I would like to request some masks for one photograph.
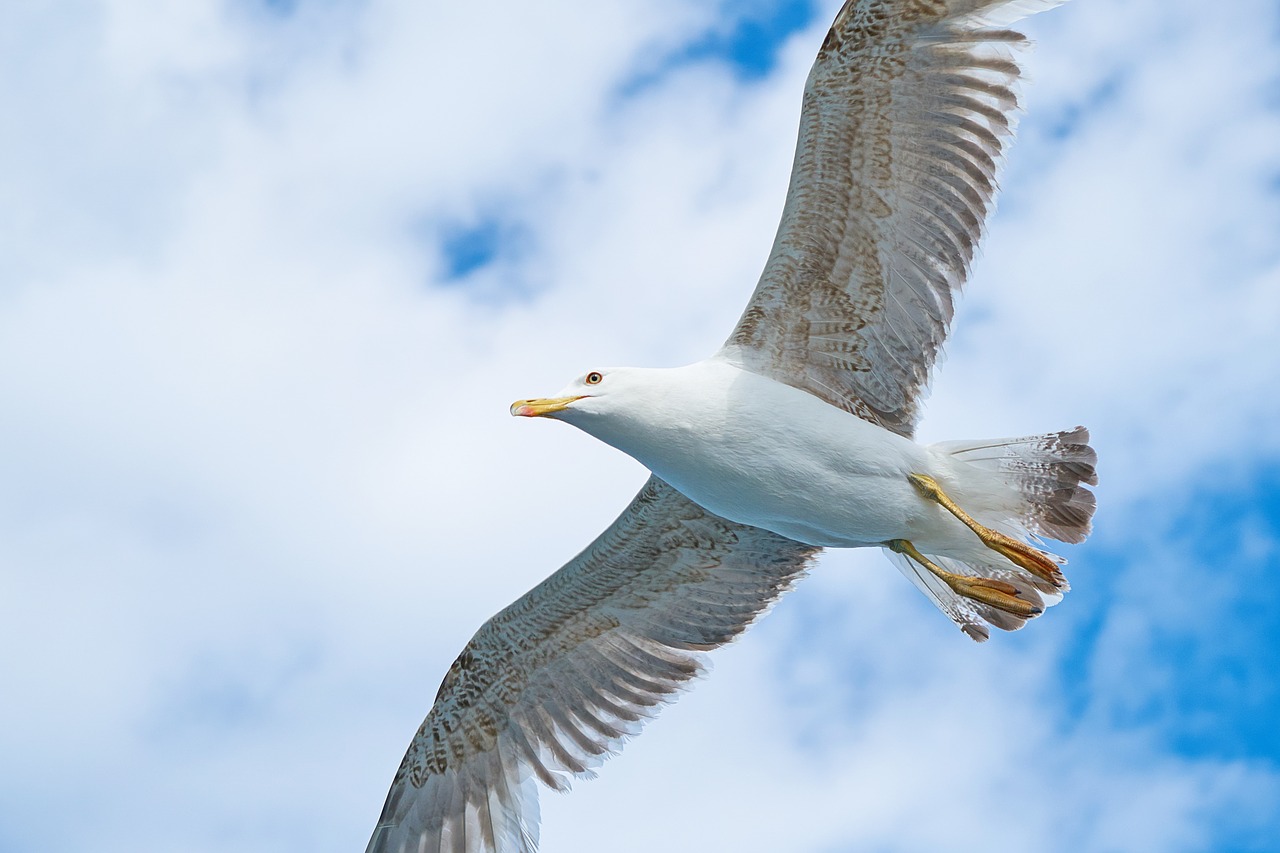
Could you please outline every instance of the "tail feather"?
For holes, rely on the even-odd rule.
[[[1096,453],[1089,445],[1089,432],[1083,427],[1037,436],[976,441],[956,441],[932,445],[934,450],[994,475],[1020,498],[1005,518],[988,517],[979,519],[1026,541],[1042,536],[1073,544],[1084,541],[1090,533],[1096,501],[1088,486],[1097,485]],[[1040,578],[990,551],[990,559],[977,557],[963,559],[926,553],[939,567],[955,574],[1000,580],[1017,588],[1017,597],[1039,609],[1030,616],[1019,616],[961,595],[906,556],[885,549],[892,562],[972,639],[981,642],[989,638],[989,625],[1007,631],[1018,630],[1046,608],[1059,602],[1069,587],[1064,577]],[[1046,555],[1061,566],[1066,562],[1059,557]]]
[[[959,441],[936,444],[934,448],[976,467],[1000,474],[1019,489],[1024,497],[1025,511],[1022,521],[1029,532],[1071,544],[1083,542],[1089,536],[1097,499],[1086,486],[1097,485],[1096,453],[1089,445],[1089,431],[1081,425],[1073,429],[1044,435],[981,441]]]

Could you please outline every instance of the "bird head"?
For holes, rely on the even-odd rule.
[[[517,401],[510,406],[511,415],[521,417],[547,417],[569,420],[574,414],[600,412],[609,393],[618,391],[618,386],[624,383],[622,370],[592,370],[577,378],[554,397],[525,399]]]

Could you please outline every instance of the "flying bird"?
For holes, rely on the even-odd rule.
[[[1084,427],[1029,437],[920,445],[912,440],[919,404],[993,201],[997,167],[1010,136],[1021,36],[1006,25],[1057,0],[850,0],[839,11],[808,77],[789,192],[771,256],[742,316],[722,347],[706,360],[674,369],[589,369],[555,396],[517,401],[511,414],[562,420],[635,457],[653,474],[621,516],[577,557],[483,625],[452,664],[395,777],[367,853],[534,853],[538,832],[537,783],[560,791],[604,760],[701,670],[702,654],[734,639],[803,575],[821,549],[876,546],[969,637],[983,642],[991,627],[1016,631],[1066,592],[1061,559],[1040,549],[1041,537],[1078,544],[1090,533],[1096,457]]]

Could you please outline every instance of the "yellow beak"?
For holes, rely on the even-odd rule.
[[[510,412],[513,416],[530,417],[539,417],[549,415],[566,409],[569,405],[578,400],[583,399],[585,395],[559,398],[542,398],[519,400],[511,405]]]

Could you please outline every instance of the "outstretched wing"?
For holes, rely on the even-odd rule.
[[[701,669],[700,653],[731,641],[800,577],[817,549],[754,527],[733,523],[708,512],[656,478],[652,477],[621,516],[579,556],[483,625],[448,671],[432,708],[412,742],[397,773],[366,853],[532,853],[536,846],[538,818],[535,778],[560,791],[572,776],[586,776]]]
[[[995,192],[997,166],[1011,132],[1010,115],[1017,105],[1011,88],[1020,73],[1010,50],[1024,42],[1022,35],[996,26],[1062,1],[1053,0],[848,0],[837,16],[808,77],[790,189],[774,247],[756,291],[726,345],[726,353],[754,371],[811,392],[830,403],[906,436],[914,431],[918,402],[953,315],[953,295],[963,283]]]

